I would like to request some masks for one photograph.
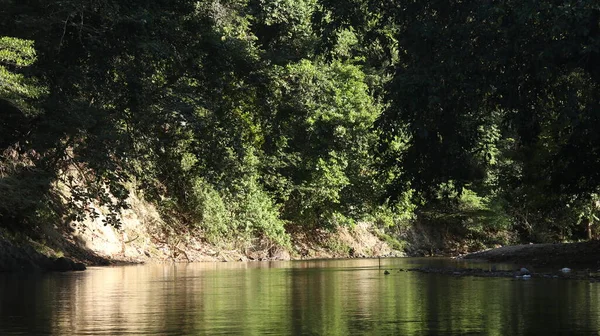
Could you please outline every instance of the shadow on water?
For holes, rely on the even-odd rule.
[[[588,334],[600,330],[600,286],[596,283],[542,279],[524,281],[502,278],[453,277],[442,275],[398,271],[402,268],[429,266],[485,267],[490,265],[444,259],[384,259],[380,271],[377,260],[351,260],[244,263],[211,263],[180,265],[157,265],[92,268],[86,272],[42,275],[0,274],[0,335],[30,334],[63,335],[123,335],[127,334],[164,335],[198,334],[293,335],[468,335]],[[390,270],[390,275],[383,275],[383,269]]]

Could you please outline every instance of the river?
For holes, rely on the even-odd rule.
[[[445,275],[397,271],[401,268],[431,266],[490,267],[481,263],[443,259],[395,258],[381,260],[381,270],[376,259],[327,260],[276,262],[171,264],[89,268],[86,272],[44,274],[0,274],[0,335],[216,335],[220,334],[251,335],[527,335],[533,334],[598,335],[600,330],[600,284],[583,281],[552,279],[519,280],[504,278],[453,277]],[[391,270],[389,275],[382,274],[384,269]]]

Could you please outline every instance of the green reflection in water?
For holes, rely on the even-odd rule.
[[[397,271],[401,268],[451,265],[458,267],[473,267],[468,263],[444,259],[385,259],[382,270],[378,269],[376,260],[305,261],[261,263],[213,263],[182,265],[156,265],[104,268],[93,268],[83,273],[32,275],[0,275],[0,334],[99,335],[139,334],[150,335],[203,335],[226,334],[257,335],[433,335],[462,335],[599,334],[599,301],[600,285],[586,282],[549,279],[516,280],[510,279],[458,277]],[[391,275],[383,275],[383,269],[390,269]],[[474,267],[489,267],[485,263]]]

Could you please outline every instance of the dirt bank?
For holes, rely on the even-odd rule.
[[[481,259],[493,262],[508,262],[517,264],[530,265],[570,267],[575,266],[600,267],[600,241],[592,241],[590,242],[560,244],[536,244],[509,246],[468,254],[460,258],[467,259]]]
[[[365,223],[352,228],[342,227],[332,232],[316,231],[309,234],[291,233],[292,247],[274,246],[265,241],[243,242],[225,242],[219,246],[204,242],[199,238],[173,239],[159,238],[151,234],[138,232],[134,239],[123,230],[109,227],[78,229],[70,233],[45,229],[45,234],[41,235],[37,231],[15,236],[13,232],[0,229],[0,271],[60,271],[81,270],[81,264],[88,266],[105,266],[137,263],[253,261],[340,258],[358,258],[382,256],[403,256],[402,252],[392,250],[386,242],[380,240],[371,232]]]
[[[130,208],[121,214],[121,226],[117,228],[104,225],[103,209],[96,207],[99,217],[78,223],[74,222],[45,224],[25,232],[21,231],[17,232],[0,228],[0,271],[35,270],[55,270],[64,264],[82,263],[88,266],[133,263],[228,261],[290,260],[295,259],[400,256],[402,252],[393,250],[385,241],[380,240],[372,227],[367,223],[360,223],[352,227],[339,227],[333,231],[317,230],[290,230],[291,245],[286,247],[279,246],[266,239],[231,239],[215,243],[207,242],[200,230],[192,231],[183,226],[178,227],[165,223],[152,205],[132,195],[129,200]]]

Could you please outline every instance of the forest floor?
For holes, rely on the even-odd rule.
[[[547,266],[570,267],[600,267],[600,241],[591,241],[589,242],[546,244],[535,244],[507,246],[468,254],[460,257],[466,259],[480,259],[492,262],[504,262],[522,265]]]

